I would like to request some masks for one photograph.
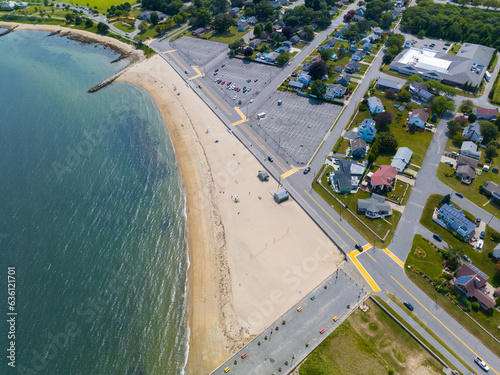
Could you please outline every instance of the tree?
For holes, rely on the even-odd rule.
[[[455,104],[452,100],[448,100],[446,97],[442,96],[438,96],[436,97],[435,97],[432,103],[432,107],[433,112],[440,113],[444,112],[445,111],[452,111],[456,108]]]
[[[461,126],[460,123],[454,120],[452,120],[447,123],[448,133],[448,138],[452,138],[461,130]]]
[[[385,54],[383,57],[383,63],[387,65],[391,63],[393,61],[394,57],[394,56],[389,54]]]
[[[65,17],[68,23],[74,20],[74,17],[72,13],[69,13],[65,15]]]
[[[456,134],[453,138],[453,145],[456,147],[460,147],[465,140],[465,137],[461,134]]]
[[[500,275],[500,261],[498,261],[495,265],[496,272],[499,277]]]
[[[152,12],[150,15],[150,21],[152,25],[156,26],[159,22],[159,17],[157,13],[156,12]]]
[[[451,200],[451,196],[452,195],[448,194],[444,196],[443,197],[440,201],[439,200],[438,206],[442,206],[444,204],[450,204]]]
[[[235,41],[228,45],[231,50],[237,50],[244,45],[244,40],[242,39],[240,39]]]
[[[376,122],[376,126],[378,130],[385,128],[392,123],[393,119],[392,113],[385,111],[382,112],[377,114],[374,118],[375,122]]]
[[[284,53],[282,53],[276,58],[276,62],[280,65],[284,65],[289,61],[290,57],[288,54]]]
[[[380,27],[384,29],[389,29],[392,23],[393,19],[393,17],[391,13],[389,11],[382,16],[380,24]]]
[[[382,132],[379,137],[378,140],[380,144],[380,151],[384,153],[392,153],[397,149],[398,145],[397,141],[394,136],[394,135],[388,132]]]
[[[485,153],[486,158],[490,160],[490,161],[496,157],[497,155],[498,157],[497,151],[499,150],[494,145],[490,145],[486,148]]]
[[[327,88],[326,84],[323,81],[317,80],[311,84],[311,95],[313,95],[319,98],[323,98],[326,93]]]
[[[398,50],[398,53],[402,51],[404,43],[405,43],[405,37],[401,34],[392,34],[387,38],[386,45],[387,47],[396,46]]]
[[[229,7],[227,0],[211,0],[210,5],[211,3],[211,10],[212,10],[214,14],[218,15],[222,13],[225,13]]]
[[[327,73],[327,67],[325,62],[321,61],[316,61],[318,62],[315,62],[309,66],[309,74],[312,78],[314,80],[322,79]]]
[[[282,33],[287,39],[287,40],[291,38],[294,34],[293,29],[291,26],[286,26],[282,29]]]
[[[200,8],[196,14],[196,26],[200,27],[209,26],[212,20],[212,17],[210,13],[207,9],[203,8]]]
[[[82,19],[78,14],[75,18],[75,25],[80,25],[82,23]]]
[[[309,41],[313,40],[314,38],[314,31],[312,27],[308,25],[306,26],[304,26],[303,30],[305,33],[305,39]]]
[[[320,54],[322,61],[328,62],[331,58],[332,53],[333,55],[333,50],[329,49],[324,49],[320,51]]]
[[[485,122],[480,125],[481,129],[481,134],[483,137],[483,144],[487,144],[491,141],[495,141],[498,137],[499,131],[498,133],[498,129],[493,123],[489,122]]]
[[[264,20],[273,21],[275,17],[276,12],[275,8],[268,2],[266,1],[262,1],[256,5],[255,8],[255,13],[256,17],[260,20]]]
[[[224,13],[223,14],[219,14],[214,18],[213,23],[212,22],[214,28],[217,33],[223,33],[227,31],[230,27],[234,25],[234,21],[233,17],[228,14]]]
[[[391,88],[384,90],[385,94],[385,97],[391,100],[392,100],[396,97],[395,90]]]
[[[97,26],[98,33],[102,34],[106,34],[109,30],[109,26],[106,24],[102,22],[99,22]]]
[[[270,21],[266,23],[264,27],[264,31],[266,31],[270,33],[274,32],[273,31],[273,25],[271,21]]]
[[[466,113],[471,112],[473,108],[474,104],[471,99],[467,99],[463,101],[460,107],[461,112]]]
[[[175,14],[172,18],[176,24],[177,25],[183,24],[184,20],[181,14]]]
[[[246,47],[244,50],[244,56],[252,56],[252,55],[254,51],[252,47]]]
[[[474,123],[472,122],[476,121],[477,117],[474,113],[472,113],[467,117],[467,121],[468,119],[470,123]]]
[[[410,101],[412,97],[410,93],[406,89],[402,89],[397,95],[397,99],[400,101],[404,102],[408,102]]]
[[[262,23],[257,23],[254,28],[254,30],[253,32],[255,37],[259,38],[263,31],[263,27]]]
[[[424,82],[424,81],[420,76],[416,75],[412,75],[407,79],[407,83],[409,84],[415,82]]]
[[[92,27],[94,24],[92,20],[88,18],[87,18],[85,22],[85,27],[88,28]]]

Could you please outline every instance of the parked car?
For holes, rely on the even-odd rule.
[[[442,239],[438,234],[434,233],[433,236],[433,238],[440,242],[442,241]]]
[[[223,81],[222,80],[221,85],[224,85],[225,83],[225,81]]]
[[[251,81],[251,79],[249,79],[248,78],[247,83],[250,83]]]
[[[404,304],[410,311],[414,311],[414,307],[409,303],[410,302],[404,301]]]
[[[279,100],[278,102],[278,106],[281,106],[282,104],[282,100]]]
[[[222,63],[221,68],[225,67],[225,64],[223,64]]]
[[[467,262],[471,262],[470,258],[466,255],[463,255],[463,259],[467,261]]]
[[[273,162],[274,161],[272,157],[270,156],[268,156],[268,160],[271,162]]]
[[[218,67],[217,70],[216,68],[214,72],[217,73],[219,71]]]
[[[480,239],[481,240],[478,240],[476,247],[479,250],[481,250],[483,246],[484,242],[484,241]]]
[[[459,198],[463,198],[464,197],[462,193],[456,192],[455,191],[455,195],[459,197]]]
[[[480,367],[486,372],[490,371],[489,370],[489,367],[487,365],[480,357],[476,357],[474,361]]]
[[[485,237],[485,231],[482,231],[480,235],[480,239],[484,239]]]
[[[306,174],[310,172],[311,168],[309,167],[307,167],[304,171],[303,173]]]
[[[258,80],[258,78],[253,81],[255,82],[259,81]]]
[[[476,219],[476,223],[479,227],[480,221],[481,223],[481,218],[477,217]]]

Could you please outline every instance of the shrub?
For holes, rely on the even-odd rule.
[[[453,279],[453,275],[447,272],[445,272],[441,275],[447,280],[449,280]]]
[[[480,308],[480,304],[477,302],[472,302],[471,305],[472,310],[476,312],[478,312]]]
[[[488,317],[492,317],[494,313],[494,309],[492,308],[489,309],[485,311],[485,315]]]
[[[462,295],[458,297],[458,302],[468,311],[470,311],[471,303],[465,296]]]

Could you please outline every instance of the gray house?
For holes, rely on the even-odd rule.
[[[486,181],[484,185],[484,190],[487,194],[491,194],[491,195],[496,201],[500,201],[500,186],[494,182],[490,181]]]
[[[360,159],[365,157],[366,153],[366,142],[362,139],[358,137],[353,140],[352,139],[350,143],[351,149],[351,157],[356,159]]]
[[[385,203],[385,197],[373,193],[371,198],[365,199],[358,199],[357,206],[357,212],[364,212],[365,216],[372,219],[379,218],[384,218],[388,216],[392,215],[392,210],[390,204]]]
[[[376,114],[380,113],[384,111],[384,107],[381,101],[378,97],[369,97],[367,101],[369,110],[371,114]]]
[[[465,127],[463,132],[462,134],[465,138],[467,141],[478,142],[482,142],[483,138],[481,135],[481,129],[480,125],[477,121],[475,122],[470,124],[466,127]]]

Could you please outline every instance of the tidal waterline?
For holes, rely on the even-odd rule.
[[[185,295],[187,260],[185,234],[184,198],[173,150],[161,116],[153,100],[141,89],[131,84],[115,83],[94,94],[88,94],[87,90],[122,68],[126,62],[109,64],[117,55],[101,46],[80,44],[61,37],[47,37],[48,32],[16,31],[0,39],[0,270],[6,277],[8,266],[16,266],[16,369],[9,368],[5,354],[0,361],[1,373],[30,373],[55,375],[88,374],[180,374],[186,361]],[[0,300],[7,301],[6,280],[0,290]],[[2,319],[1,332],[8,332],[7,319]],[[7,350],[9,341],[4,335],[1,340]],[[8,312],[5,302],[1,311]]]

